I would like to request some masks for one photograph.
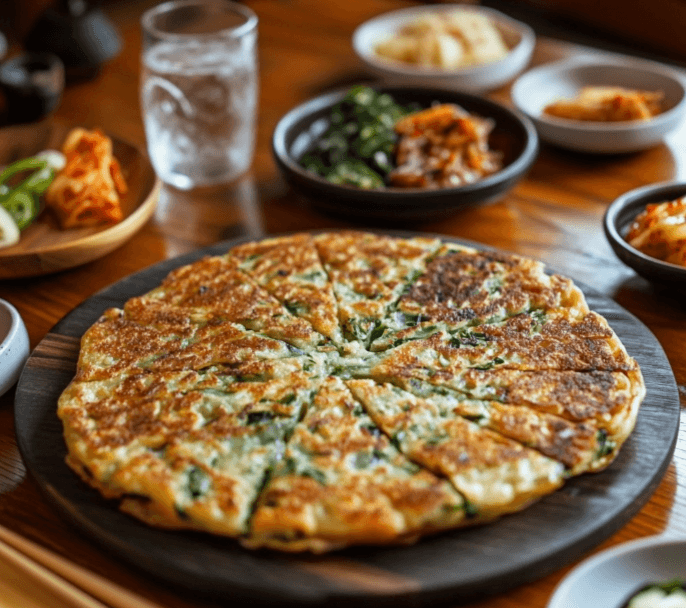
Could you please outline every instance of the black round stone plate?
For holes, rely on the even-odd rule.
[[[485,118],[492,118],[495,125],[489,139],[489,148],[502,152],[503,169],[479,181],[453,188],[429,189],[389,188],[366,190],[351,186],[334,184],[302,168],[297,162],[326,127],[332,107],[342,100],[349,89],[328,93],[305,103],[288,112],[276,126],[272,139],[272,149],[277,165],[293,188],[307,197],[315,207],[339,215],[361,219],[392,221],[443,216],[466,206],[495,201],[502,197],[523,177],[535,160],[539,147],[536,130],[532,122],[522,114],[492,100],[463,92],[426,88],[385,86],[375,88],[380,91],[390,93],[397,102],[403,104],[417,103],[424,107],[430,107],[434,102],[458,104],[470,112]]]
[[[15,419],[18,444],[27,468],[58,512],[109,553],[133,565],[145,576],[190,593],[193,597],[206,596],[235,604],[297,606],[423,606],[445,601],[455,603],[499,592],[539,578],[574,561],[619,529],[646,503],[660,481],[672,457],[678,431],[680,407],[675,381],[666,356],[652,333],[626,310],[596,291],[582,286],[591,308],[606,317],[631,354],[641,364],[648,392],[639,413],[636,428],[614,461],[605,471],[570,479],[564,487],[521,512],[487,525],[430,536],[409,547],[359,547],[321,556],[287,555],[274,552],[245,550],[232,540],[202,534],[154,529],[118,511],[116,506],[85,485],[63,462],[66,454],[61,425],[55,413],[59,395],[73,377],[81,336],[106,308],[119,305],[157,285],[171,269],[209,254],[220,254],[245,239],[224,242],[153,266],[128,277],[88,299],[63,318],[36,347],[24,369],[16,390]]]

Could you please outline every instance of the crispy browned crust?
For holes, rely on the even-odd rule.
[[[400,297],[403,287],[417,274],[423,271],[430,256],[434,254],[440,244],[436,239],[422,238],[404,239],[353,231],[344,231],[336,233],[325,233],[314,238],[316,248],[338,299],[339,319],[344,335],[354,334],[355,322],[382,318],[390,306]]]
[[[135,298],[126,306],[158,304],[162,303],[179,309],[189,315],[204,315],[207,319],[229,321],[260,332],[270,337],[283,340],[302,348],[312,347],[325,341],[324,337],[313,329],[308,322],[293,315],[273,296],[239,268],[239,260],[229,256],[205,257],[195,263],[172,271],[159,287],[139,299]]]
[[[561,307],[571,310],[587,310],[583,295],[567,278],[545,275],[542,263],[518,256],[447,246],[428,266],[426,272],[400,301],[398,309],[405,311],[420,313],[429,320],[457,323],[467,320],[478,319],[486,320],[494,316],[506,316],[533,309],[550,309]]]
[[[243,244],[232,249],[230,255],[240,261],[240,268],[282,303],[312,325],[313,329],[336,342],[342,341],[338,324],[338,309],[334,293],[323,266],[311,235],[302,233],[290,236],[268,239],[262,241]]]

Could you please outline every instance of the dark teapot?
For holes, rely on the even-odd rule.
[[[66,81],[90,79],[97,75],[102,64],[118,54],[121,49],[121,39],[115,27],[102,11],[97,0],[57,0],[54,5],[43,12],[38,18],[24,40],[24,48],[30,52],[52,53],[58,56],[64,65]]]

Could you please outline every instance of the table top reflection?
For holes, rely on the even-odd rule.
[[[119,280],[156,263],[228,239],[303,230],[375,227],[318,212],[289,187],[276,167],[271,150],[271,135],[279,119],[293,107],[326,91],[373,79],[351,50],[351,34],[361,22],[385,11],[408,6],[403,0],[351,1],[335,0],[331,2],[251,0],[246,2],[259,16],[260,93],[256,154],[249,173],[228,186],[185,192],[163,186],[154,216],[129,240],[113,252],[82,266],[39,277],[0,281],[0,296],[15,306],[25,321],[33,349],[58,321],[84,300]],[[536,162],[523,180],[495,204],[466,208],[444,218],[414,223],[406,228],[467,239],[544,261],[559,272],[592,287],[636,316],[657,338],[665,352],[677,381],[682,407],[686,404],[686,309],[679,291],[655,287],[622,263],[612,251],[603,234],[602,217],[610,202],[629,190],[650,183],[686,178],[686,123],[682,125],[655,148],[632,154],[593,156],[564,151],[543,144]],[[0,398],[0,524],[161,605],[173,608],[215,606],[186,597],[145,578],[80,535],[55,513],[24,467],[15,440],[13,422],[13,389]],[[52,120],[99,127],[142,149],[146,147],[138,94],[141,40],[139,20],[152,1],[106,3],[105,10],[118,27],[124,43],[122,53],[104,66],[95,80],[69,85]],[[588,555],[626,541],[654,534],[686,535],[686,430],[681,430],[672,463],[652,497],[630,521]],[[556,586],[573,564],[533,582],[470,604],[473,608],[544,608]],[[587,48],[539,36],[532,61],[533,66],[587,52]],[[509,85],[489,93],[489,97],[510,105]]]

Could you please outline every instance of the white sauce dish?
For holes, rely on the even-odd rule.
[[[17,381],[30,352],[28,332],[22,319],[15,307],[5,300],[0,299],[0,396],[8,391]]]

